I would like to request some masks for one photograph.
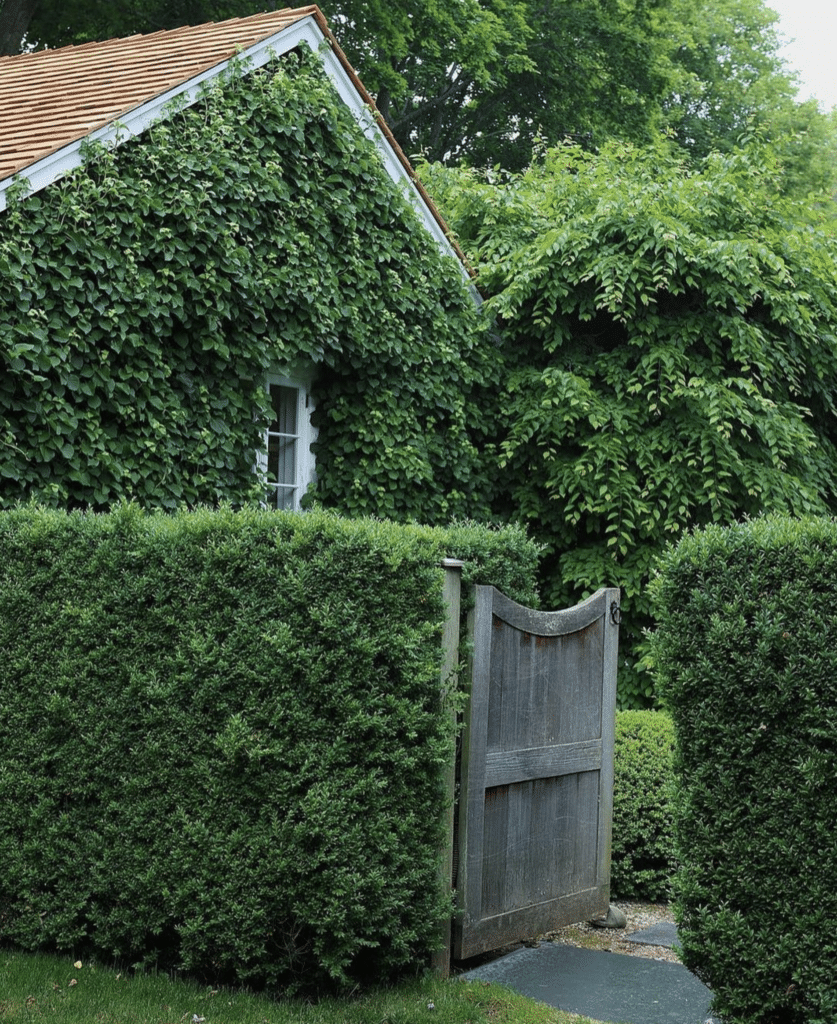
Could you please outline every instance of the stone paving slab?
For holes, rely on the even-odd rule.
[[[546,942],[535,948],[523,948],[465,973],[461,977],[467,980],[481,980],[505,985],[524,995],[560,1009],[614,1024],[722,1024],[709,1016],[711,992],[681,964],[596,950],[591,950]]]
[[[641,944],[656,945],[671,948],[678,944],[677,926],[673,923],[667,922],[660,922],[646,928],[624,936],[624,940]]]

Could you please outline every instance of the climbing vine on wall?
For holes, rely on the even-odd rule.
[[[31,197],[21,182],[0,220],[0,506],[30,497],[53,506],[104,508],[123,496],[160,508],[226,500],[244,504],[262,497],[253,468],[266,418],[264,370],[303,361],[317,364],[319,499],[348,512],[437,521],[485,509],[490,485],[478,459],[486,397],[496,373],[492,351],[455,261],[441,255],[311,55],[292,53],[255,74],[238,65],[194,106],[173,113],[150,130],[112,149],[89,147],[83,166]]]

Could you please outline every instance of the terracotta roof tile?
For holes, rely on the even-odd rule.
[[[12,57],[0,57],[0,180],[21,171],[34,162],[86,136],[158,96],[312,14],[322,17],[315,6],[287,9],[244,18],[38,52]]]

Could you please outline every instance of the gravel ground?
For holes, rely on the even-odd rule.
[[[666,947],[648,945],[625,941],[625,936],[657,923],[675,921],[667,904],[616,902],[612,903],[626,914],[627,924],[625,929],[601,929],[584,922],[574,924],[540,935],[527,942],[517,942],[457,963],[454,967],[455,974],[501,957],[526,945],[531,946],[550,941],[572,946],[609,951],[621,954],[674,962],[680,962],[675,951]]]
[[[623,929],[604,929],[595,927],[586,922],[570,925],[538,937],[539,941],[551,941],[578,947],[606,950],[617,953],[673,962],[680,962],[676,952],[666,947],[648,945],[626,941],[624,936],[661,922],[674,922],[673,915],[667,904],[617,902],[613,903],[627,916],[627,927]]]

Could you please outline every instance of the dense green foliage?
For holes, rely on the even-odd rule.
[[[781,191],[801,204],[803,217],[810,212],[810,193],[829,193],[828,216],[834,220],[834,191],[837,186],[837,124],[833,113],[821,111],[816,101],[797,98],[797,79],[780,57],[776,14],[763,0],[713,0],[696,4],[693,0],[673,0],[655,9],[656,35],[668,41],[668,86],[662,98],[660,126],[691,158],[704,158],[715,150],[729,152],[742,148],[742,141],[757,131],[767,139],[782,165]]]
[[[775,28],[777,14],[760,0],[714,0],[710,3],[695,3],[688,0],[672,0],[657,12],[659,27],[671,39],[671,57],[675,73],[672,94],[665,102],[665,123],[683,147],[705,157],[713,149],[734,147],[743,133],[768,118],[794,96],[795,86],[792,76],[783,67]]]
[[[661,100],[668,92],[671,75],[665,37],[655,31],[654,7],[667,7],[669,0],[658,4],[640,0],[572,0],[547,4],[527,0],[524,11],[531,33],[527,51],[532,67],[521,68],[473,102],[447,112],[448,148],[439,150],[426,145],[420,150],[429,158],[452,163],[457,157],[475,166],[497,166],[518,171],[530,163],[537,140],[555,144],[569,137],[591,149],[614,137],[640,143],[650,142],[661,123]]]
[[[717,1014],[735,1024],[823,1024],[837,1017],[834,971],[837,947],[830,923],[837,913],[837,860],[834,843],[834,795],[837,778],[837,523],[832,519],[769,517],[726,529],[711,527],[686,537],[665,556],[653,588],[656,670],[676,727],[676,841],[681,864],[675,885],[684,963],[713,989]]]
[[[616,713],[611,871],[611,894],[617,898],[666,901],[670,898],[671,883],[675,867],[671,796],[674,731],[670,717],[662,711],[629,710]]]
[[[445,556],[464,561],[461,574],[462,588],[462,611],[466,613],[473,599],[472,587],[476,584],[492,585],[520,604],[535,608],[539,607],[538,577],[541,549],[522,528],[514,524],[496,527],[469,521],[455,521],[443,528]]]
[[[499,461],[505,493],[496,510],[527,525],[546,548],[543,600],[548,607],[562,607],[604,585],[622,586],[624,623],[620,646],[620,706],[634,706],[653,697],[651,680],[637,670],[642,630],[650,621],[646,586],[653,561],[671,540],[693,525],[728,523],[768,508],[792,513],[825,512],[834,507],[837,481],[837,251],[832,241],[808,226],[800,227],[779,195],[779,170],[758,146],[726,156],[715,154],[693,173],[665,147],[642,151],[611,145],[595,157],[568,145],[547,152],[526,174],[505,177],[427,167],[426,180],[479,270],[479,281],[504,337],[508,392],[498,422]]]
[[[438,773],[454,742],[440,698],[441,557],[466,558],[468,578],[487,583],[502,563],[506,587],[523,599],[532,597],[534,553],[519,532],[460,526],[450,531],[338,518],[322,512],[294,514],[222,510],[145,515],[133,504],[109,514],[65,513],[26,507],[0,514],[0,862],[0,941],[189,970],[209,978],[279,986],[377,980],[420,960],[432,948],[448,904],[436,881],[444,799]]]
[[[91,150],[85,166],[31,197],[13,202],[0,219],[0,506],[26,496],[61,507],[107,507],[122,496],[162,508],[227,499],[239,503],[261,497],[253,467],[267,418],[264,370],[302,362],[319,367],[313,393],[318,403],[320,499],[347,511],[436,522],[484,511],[489,479],[480,464],[479,386],[491,380],[493,348],[478,331],[477,313],[456,260],[441,255],[320,70],[316,58],[290,55],[264,73],[233,74],[198,103],[111,151]]]
[[[346,52],[406,153],[430,153],[434,159],[455,159],[471,153],[485,127],[485,106],[498,91],[505,94],[518,74],[535,69],[527,48],[532,35],[529,0],[401,0],[397,2],[374,0],[326,0],[321,6]]]

